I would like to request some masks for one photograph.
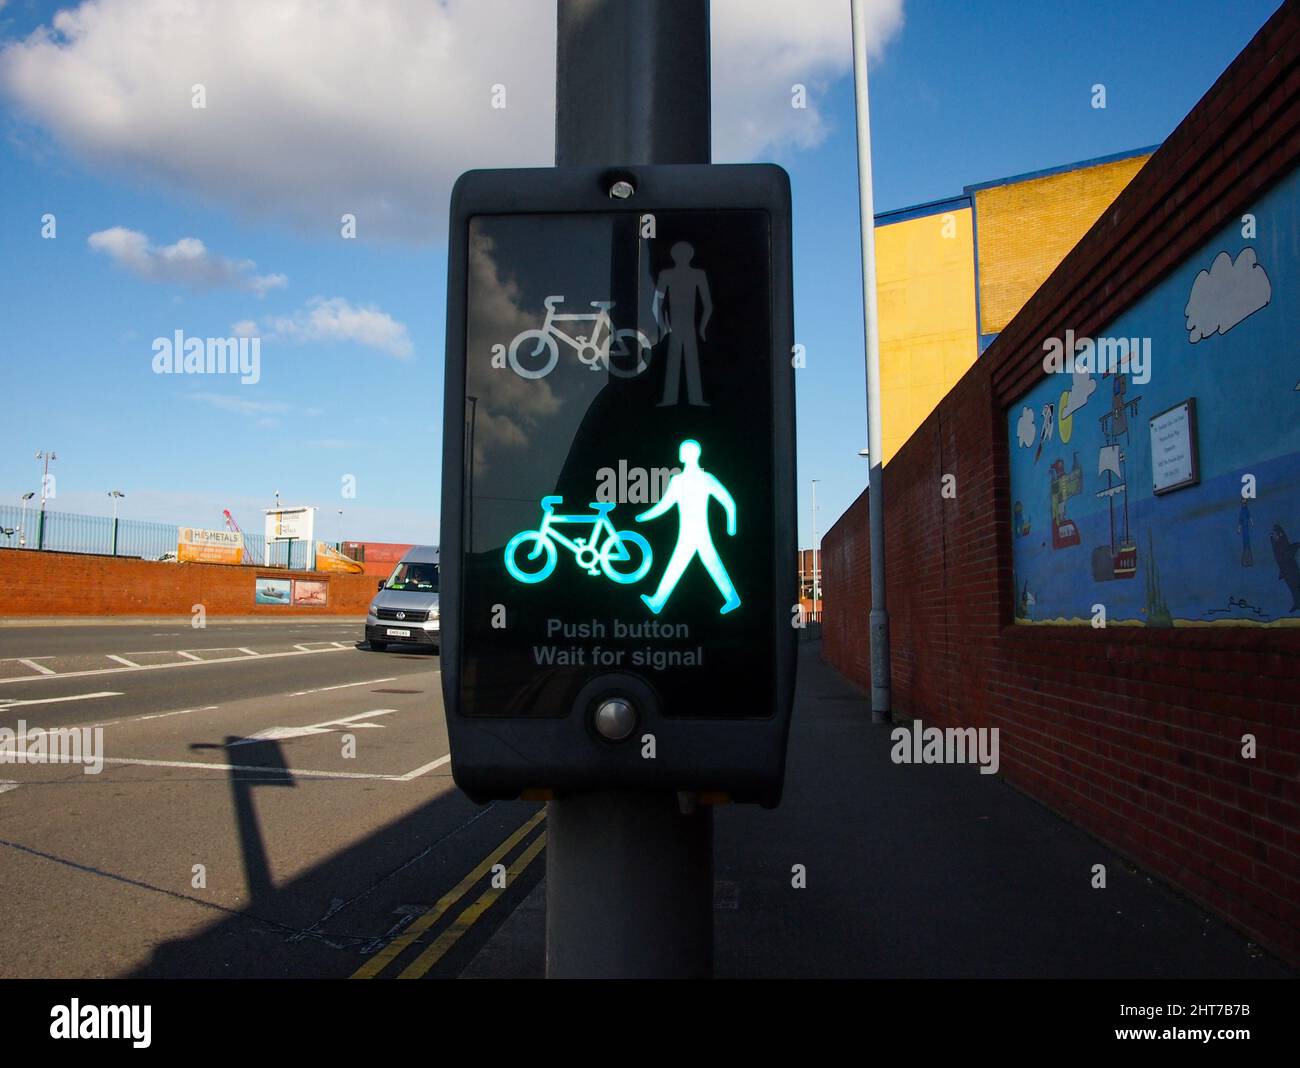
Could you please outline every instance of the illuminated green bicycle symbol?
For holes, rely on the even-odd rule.
[[[652,550],[646,538],[633,531],[615,530],[609,514],[616,504],[592,502],[593,514],[555,514],[554,508],[563,502],[562,496],[547,496],[542,499],[543,518],[539,529],[517,533],[505,547],[505,562],[508,572],[518,581],[529,584],[541,583],[555,570],[557,559],[557,543],[572,552],[577,563],[593,576],[602,571],[612,581],[622,584],[635,583],[645,576],[652,564]],[[588,524],[593,528],[589,538],[571,539],[555,529],[555,524]]]

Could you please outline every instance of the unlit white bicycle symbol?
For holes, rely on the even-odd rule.
[[[560,294],[545,297],[546,316],[542,328],[525,330],[516,336],[509,345],[508,360],[513,370],[524,379],[543,378],[555,368],[559,357],[557,338],[575,349],[580,360],[594,371],[604,368],[617,377],[630,378],[642,373],[649,366],[652,344],[642,332],[631,328],[615,329],[609,311],[615,304],[610,301],[591,301],[594,313],[558,313],[555,308],[566,299]],[[588,322],[593,324],[590,334],[570,334],[555,324]]]

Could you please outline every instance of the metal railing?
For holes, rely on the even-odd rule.
[[[10,505],[0,505],[0,548],[20,548],[129,557],[151,560],[176,560],[180,525],[101,516],[94,516]],[[264,535],[244,532],[245,563],[263,566],[311,570],[315,563],[314,545],[306,541],[272,541],[268,544]]]

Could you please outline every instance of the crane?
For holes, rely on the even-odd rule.
[[[241,535],[241,542],[243,555],[242,559],[245,564],[255,564],[255,561],[251,558],[246,541],[247,540],[242,538],[243,533],[236,520],[228,509],[223,509],[222,513],[227,527],[231,531]]]

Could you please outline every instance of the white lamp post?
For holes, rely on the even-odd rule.
[[[118,522],[117,514],[118,500],[124,498],[125,494],[119,490],[111,490],[107,492],[113,502],[112,534],[111,537],[111,554],[115,556],[117,548]]]
[[[817,524],[816,485],[821,480],[813,479],[811,483],[812,556],[813,606],[813,622],[819,621],[819,610],[818,606],[820,593],[819,580],[819,562]]]
[[[28,502],[35,496],[34,491],[29,491],[21,496],[21,508],[22,508],[19,532],[19,547],[25,547],[25,515]]]

